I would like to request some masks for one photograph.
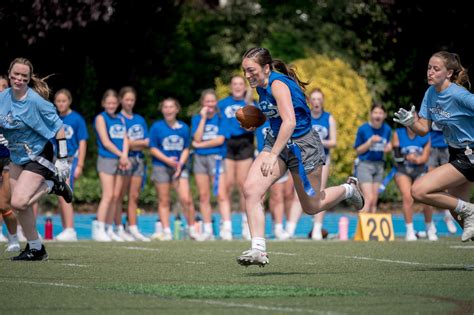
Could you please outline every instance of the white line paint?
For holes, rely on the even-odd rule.
[[[278,252],[268,252],[269,255],[275,255],[290,256],[296,256],[296,254],[294,253]]]
[[[352,256],[334,255],[334,257],[344,258],[349,259],[363,260],[372,261],[376,261],[380,262],[391,263],[409,265],[415,265],[436,266],[441,266],[460,267],[464,267],[464,265],[460,264],[454,264],[432,263],[425,263],[409,261],[385,259],[374,258],[361,256]]]
[[[125,247],[117,247],[120,248],[131,250],[135,250],[148,251],[157,251],[155,252],[161,251],[160,249],[152,248],[142,247],[132,246],[129,246]]]
[[[203,265],[205,265],[205,262],[201,262],[189,261],[184,262],[187,264]]]
[[[466,246],[459,245],[455,246],[451,246],[448,248],[459,249],[474,249],[474,246],[470,245]]]
[[[88,288],[82,286],[70,284],[61,283],[49,282],[37,282],[33,281],[17,280],[12,281],[6,280],[0,280],[0,282],[5,283],[17,283],[28,284],[44,286],[50,286],[61,287],[74,288],[78,289],[79,288]]]
[[[78,267],[88,267],[88,265],[75,264],[71,263],[69,264],[63,263],[65,264],[61,264],[65,266]]]

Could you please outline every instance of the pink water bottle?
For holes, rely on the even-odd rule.
[[[44,239],[47,240],[52,240],[53,238],[53,228],[52,219],[49,217],[47,217],[45,223],[45,230]]]
[[[339,239],[344,241],[348,240],[348,232],[349,220],[347,217],[343,216],[341,216],[338,223]]]

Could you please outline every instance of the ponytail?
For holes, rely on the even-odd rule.
[[[309,83],[300,80],[296,72],[296,68],[294,66],[285,64],[284,62],[278,59],[273,59],[271,65],[273,69],[292,78],[301,88],[304,92],[306,89],[306,87]]]
[[[432,57],[437,57],[443,60],[446,68],[453,71],[450,81],[458,84],[465,87],[470,90],[471,89],[471,85],[468,74],[468,70],[463,67],[461,63],[459,55],[455,53],[451,53],[446,51],[441,51],[432,55]]]

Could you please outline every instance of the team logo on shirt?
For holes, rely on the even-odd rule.
[[[218,135],[219,128],[216,125],[206,124],[204,128],[204,132],[202,138],[203,141],[210,140],[216,138]]]
[[[127,133],[130,140],[139,140],[144,139],[144,130],[142,125],[138,124],[134,124],[129,128]]]
[[[242,106],[235,104],[234,105],[228,106],[224,111],[225,116],[229,119],[234,118],[236,113]]]
[[[324,126],[320,125],[313,125],[312,128],[318,133],[321,140],[325,139],[327,138],[329,134],[329,130]]]
[[[259,106],[262,111],[267,117],[268,118],[276,118],[280,117],[277,106],[267,101],[263,101],[259,103]]]
[[[64,132],[65,134],[65,138],[68,139],[72,139],[72,138],[74,134],[74,130],[70,125],[64,124],[63,125]]]
[[[451,114],[445,110],[444,110],[440,104],[436,103],[434,107],[429,108],[430,112],[435,115],[436,118],[440,119],[438,118],[440,117],[436,117],[436,116],[440,116],[444,118],[450,118]]]
[[[408,146],[401,149],[402,154],[406,155],[409,154],[413,154],[413,153],[417,155],[421,155],[424,149],[418,146]]]
[[[182,151],[184,148],[184,140],[181,136],[175,135],[171,135],[169,136],[164,138],[162,142],[163,149],[166,151]]]
[[[126,131],[125,129],[126,129],[124,125],[118,124],[113,124],[109,129],[109,135],[111,139],[123,139]]]
[[[20,125],[20,121],[14,119],[12,114],[10,110],[7,115],[1,115],[0,118],[0,124],[3,128],[10,129],[18,129]]]
[[[371,151],[383,152],[387,141],[385,138],[382,138],[382,140],[374,143],[371,145],[370,150]]]

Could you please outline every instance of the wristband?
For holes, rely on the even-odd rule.
[[[68,157],[67,142],[65,138],[60,138],[62,139],[57,139],[58,146],[57,157],[57,158],[61,159],[62,158],[66,158]]]

